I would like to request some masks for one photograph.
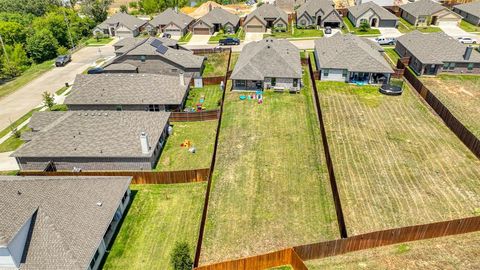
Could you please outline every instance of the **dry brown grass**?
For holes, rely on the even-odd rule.
[[[480,232],[419,241],[355,252],[343,255],[304,262],[310,270],[343,269],[387,269],[391,270],[410,269],[422,269],[426,270],[441,269],[480,269],[480,261],[479,257],[480,243]]]
[[[471,216],[477,213],[480,208],[480,162],[437,117],[433,115],[414,93],[408,87],[402,96],[395,97],[381,95],[375,86],[360,87],[343,83],[326,83],[318,82],[319,91],[327,132],[348,233],[354,235],[384,229]]]
[[[478,138],[480,138],[480,76],[476,75],[441,75],[436,77],[426,77],[421,79],[424,83],[438,99],[440,99],[445,106]]]

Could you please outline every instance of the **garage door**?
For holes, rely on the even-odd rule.
[[[246,32],[265,32],[263,28],[263,26],[259,25],[247,25],[246,30]]]
[[[194,28],[194,29],[193,33],[199,35],[210,35],[209,29],[207,28]]]
[[[324,27],[330,26],[330,27],[334,28],[338,28],[340,27],[340,23],[338,22],[324,22]]]

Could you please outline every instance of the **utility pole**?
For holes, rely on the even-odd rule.
[[[65,10],[63,9],[62,9],[64,17],[65,23],[66,21],[68,36],[69,34],[69,38],[71,45],[72,50],[75,47],[74,44],[70,31],[69,24],[69,22],[66,16]]]
[[[7,60],[8,63],[9,61],[9,59],[5,48],[1,34],[0,35],[0,42],[2,46],[6,60]]]

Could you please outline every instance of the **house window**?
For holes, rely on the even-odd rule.
[[[469,70],[473,70],[474,66],[474,64],[472,63],[468,63],[467,68]]]
[[[448,69],[448,68],[450,64],[451,63],[446,62],[445,64],[444,62],[443,69]]]
[[[244,80],[236,80],[235,82],[235,86],[238,87],[246,87],[246,81]]]
[[[275,86],[276,84],[276,78],[271,78],[271,86]]]
[[[124,204],[126,199],[128,196],[128,189],[124,194],[124,196],[122,198],[122,204]]]
[[[141,55],[140,58],[141,62],[145,62],[146,60],[146,56],[145,55]]]
[[[283,28],[284,26],[284,25],[280,23],[278,24],[277,25],[278,28]]]
[[[98,250],[97,250],[93,258],[92,259],[92,260],[90,264],[90,268],[93,269],[95,265],[97,260],[98,260],[99,255],[100,255]]]
[[[148,110],[152,112],[156,112],[160,111],[160,109],[159,105],[149,105],[149,106]]]
[[[300,22],[300,25],[304,26],[305,24],[306,26],[306,20],[302,19]]]
[[[454,70],[455,68],[455,63],[450,63],[449,68],[450,70]]]
[[[323,72],[323,76],[328,77],[329,75],[329,70],[328,69],[324,69]]]
[[[122,111],[123,110],[122,105],[117,105],[116,107],[116,111]]]
[[[347,70],[343,70],[342,77],[345,77],[346,79],[348,71]]]
[[[361,19],[360,22],[361,24],[366,23],[368,23],[368,20],[366,19]]]
[[[298,79],[293,79],[293,87],[298,87]]]

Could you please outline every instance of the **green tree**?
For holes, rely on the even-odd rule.
[[[43,30],[36,31],[33,35],[28,37],[26,43],[26,49],[30,57],[37,63],[43,62],[43,61],[54,58],[57,54],[58,43],[52,33],[47,29],[41,29]]]
[[[54,98],[53,94],[50,94],[50,93],[46,91],[42,94],[43,104],[46,106],[51,110],[51,108],[55,105]]]
[[[112,0],[84,0],[81,6],[81,9],[84,14],[88,16],[92,19],[97,23],[102,22],[107,19],[109,5],[112,3]]]
[[[0,34],[2,37],[4,43],[7,44],[24,43],[26,39],[26,33],[23,26],[17,22],[11,21],[0,21]]]
[[[121,5],[120,8],[120,12],[127,13],[128,15],[128,7],[125,5]]]
[[[56,7],[61,6],[62,2],[61,0],[0,0],[0,12],[5,12],[33,14],[36,16],[43,16],[46,12],[52,8]]]
[[[365,21],[361,22],[359,29],[360,27],[360,31],[365,32],[367,32],[370,27],[369,23]]]
[[[35,15],[31,14],[25,14],[9,12],[0,12],[0,21],[11,22],[15,22],[20,24],[25,27],[31,24],[31,23],[35,17]]]
[[[12,46],[10,45],[6,45],[5,48],[8,57],[3,57],[3,61],[1,69],[3,78],[12,78],[20,75],[26,69],[27,69],[30,64],[30,62],[22,45],[20,44],[16,44]]]
[[[129,7],[133,9],[136,9],[138,7],[137,2],[129,2]]]
[[[140,2],[143,9],[143,12],[147,14],[151,14],[156,13],[161,10],[161,2],[165,3],[164,1],[156,0],[141,0]]]
[[[174,270],[190,270],[192,269],[193,261],[191,257],[190,256],[190,249],[188,243],[184,242],[177,242],[171,254],[171,264]]]

